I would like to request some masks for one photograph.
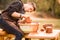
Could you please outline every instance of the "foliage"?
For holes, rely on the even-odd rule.
[[[58,3],[56,3],[55,10],[55,14],[57,18],[60,18],[60,4]]]
[[[40,12],[40,11],[47,12],[49,14],[53,15],[60,18],[60,10],[59,12],[60,8],[60,4],[56,1],[58,0],[22,0],[24,4],[25,3],[29,1],[34,2],[35,2],[37,7],[36,10]],[[7,6],[8,5],[13,1],[18,1],[16,0],[0,0],[0,9],[5,9]],[[51,13],[49,13],[49,12],[50,12]],[[53,13],[52,14],[52,12],[53,12]]]

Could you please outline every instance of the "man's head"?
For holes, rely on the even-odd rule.
[[[24,10],[30,12],[35,11],[36,7],[37,6],[33,3],[26,3],[28,4],[24,4]]]

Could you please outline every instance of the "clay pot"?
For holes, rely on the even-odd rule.
[[[26,22],[27,23],[31,23],[31,21],[30,17],[26,17],[25,23]]]
[[[5,35],[7,34],[6,31],[0,31],[0,35],[4,36]]]
[[[51,24],[44,24],[43,27],[46,31],[46,27],[48,27],[48,26],[53,28],[53,25]]]
[[[31,27],[33,27],[33,31],[31,32],[36,33],[37,33],[37,32],[39,25],[40,24],[36,23]]]
[[[41,30],[43,33],[44,29],[45,28],[41,28],[40,32]]]
[[[46,30],[46,26],[47,28],[46,24],[42,26],[44,27],[43,28]]]
[[[46,33],[52,33],[53,30],[52,27],[48,26],[47,28],[46,26]]]

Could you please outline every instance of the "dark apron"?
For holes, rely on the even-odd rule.
[[[24,34],[22,30],[20,28],[19,29],[17,25],[14,25],[16,24],[12,21],[6,20],[3,19],[1,15],[0,16],[0,22],[1,28],[2,28],[9,33],[16,34],[15,32],[17,32],[15,31],[22,33],[20,34]]]

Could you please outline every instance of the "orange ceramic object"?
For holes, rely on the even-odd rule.
[[[31,23],[31,21],[30,17],[26,17],[25,22],[27,23]]]
[[[46,27],[48,27],[48,26],[53,28],[53,25],[51,24],[44,24],[43,27],[46,31]]]
[[[43,29],[39,30],[43,32],[44,30],[44,28],[41,28]]]
[[[52,33],[52,27],[48,26],[50,27],[46,27],[46,33]]]
[[[33,31],[31,32],[36,33],[37,32],[39,25],[37,22],[34,26],[33,24]]]
[[[6,35],[7,34],[6,31],[0,31],[0,35]]]

